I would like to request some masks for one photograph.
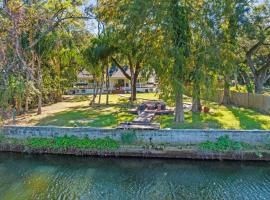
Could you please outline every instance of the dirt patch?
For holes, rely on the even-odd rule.
[[[36,113],[36,109],[31,110],[29,113],[18,116],[17,115],[16,121],[16,125],[27,126],[33,126],[42,119],[51,115],[65,111],[67,111],[73,109],[80,108],[85,109],[89,107],[89,101],[71,101],[76,97],[66,97],[68,98],[66,101],[60,102],[50,105],[42,107],[42,113],[41,115],[37,115]],[[6,125],[11,125],[13,124],[13,120],[11,119],[4,121],[5,126]]]

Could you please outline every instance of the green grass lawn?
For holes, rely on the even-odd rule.
[[[231,106],[227,107],[215,103],[211,103],[206,106],[210,107],[210,113],[199,113],[185,112],[185,123],[181,125],[176,124],[173,122],[174,116],[159,116],[155,118],[155,122],[161,123],[161,127],[164,128],[189,129],[261,129],[265,130],[266,129],[270,129],[270,116],[261,114],[253,110],[249,109],[240,108]]]
[[[207,106],[210,107],[210,113],[199,113],[185,112],[185,123],[180,125],[173,122],[174,116],[172,115],[155,116],[154,122],[160,123],[162,128],[191,129],[270,129],[270,116],[261,114],[258,112],[250,109],[240,108],[232,106],[227,107],[210,102],[207,102]],[[110,106],[105,106],[105,95],[102,97],[101,106],[84,106],[80,106],[39,119],[36,125],[42,125],[69,126],[74,127],[79,126],[102,127],[115,127],[121,122],[131,121],[137,116],[128,113],[127,110],[132,107],[126,98],[120,97],[117,95],[110,95]],[[158,99],[158,96],[154,94],[138,94],[138,103],[144,100],[141,99]],[[82,102],[89,101],[89,96],[78,96],[68,101]],[[191,98],[185,97],[185,102],[189,103]]]
[[[128,109],[132,108],[127,98],[121,97],[118,95],[110,95],[109,100],[110,106],[105,105],[106,100],[106,96],[102,95],[101,101],[101,105],[89,106],[83,106],[74,108],[48,116],[40,119],[35,125],[42,126],[46,126],[50,125],[55,126],[68,126],[75,127],[79,126],[102,127],[113,127],[117,126],[121,122],[126,122],[131,121],[137,116],[127,113]],[[157,95],[150,93],[145,94],[138,94],[138,100],[135,105],[139,103],[145,99],[153,100],[158,99]],[[81,102],[90,101],[90,96],[77,96],[74,98],[66,100],[66,102]],[[126,95],[127,97],[130,95]],[[98,103],[98,97],[97,100]]]
[[[108,107],[104,105],[99,106],[77,108],[61,112],[44,118],[40,120],[37,124],[43,126],[47,125],[64,126],[70,126],[74,127],[79,126],[102,127],[111,127],[115,126],[121,122],[127,121],[131,121],[135,116],[127,113],[125,108],[118,105],[113,105]]]

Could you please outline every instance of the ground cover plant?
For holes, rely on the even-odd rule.
[[[116,149],[120,147],[120,143],[117,141],[108,137],[102,138],[93,139],[89,139],[88,137],[81,138],[74,136],[64,136],[51,138],[41,138],[37,137],[33,138],[21,139],[7,137],[2,134],[0,134],[0,143],[7,144],[25,145],[34,148],[51,148],[62,149],[71,148],[86,149],[90,149],[109,150]]]
[[[121,137],[120,141],[115,140],[108,137],[104,138],[90,139],[86,137],[81,138],[74,136],[64,136],[52,138],[37,138],[39,137],[23,139],[11,138],[0,134],[0,144],[22,145],[26,147],[36,148],[67,149],[69,148],[78,149],[109,150],[115,150],[121,148],[126,149],[139,148],[151,150],[151,149],[156,150],[163,151],[167,149],[173,149],[177,151],[186,150],[219,152],[230,152],[234,151],[239,152],[244,151],[255,152],[259,157],[263,156],[262,152],[269,152],[270,148],[270,140],[265,144],[255,145],[247,144],[249,143],[240,142],[230,139],[228,135],[225,135],[218,138],[217,141],[208,141],[197,144],[182,144],[160,143],[158,144],[150,142],[145,142],[137,141],[136,133],[132,132],[125,132]]]
[[[35,148],[57,148],[64,149],[69,148],[90,149],[98,149],[102,150],[109,149],[115,149],[119,148],[119,143],[116,141],[108,137],[104,138],[91,139],[84,137],[86,138],[80,138],[73,136],[63,136],[65,137],[45,138],[28,138],[25,143],[28,146]]]
[[[208,141],[204,142],[199,144],[199,148],[203,150],[208,150],[220,152],[233,151],[245,150],[246,149],[251,148],[251,146],[250,145],[246,143],[240,142],[230,139],[228,135],[224,135],[219,137],[216,142]]]

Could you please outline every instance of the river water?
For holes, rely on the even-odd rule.
[[[173,199],[219,199],[237,199],[241,200],[246,199],[270,199],[270,163],[262,162],[237,162],[170,160],[148,159],[125,159],[99,158],[64,156],[39,155],[13,154],[9,153],[0,153],[0,200],[6,200],[57,199],[101,199],[123,200],[130,199],[146,200],[151,199],[155,200],[160,199],[168,200]]]

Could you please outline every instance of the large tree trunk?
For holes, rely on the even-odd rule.
[[[191,39],[190,36],[191,34],[189,26],[190,22],[188,17],[189,13],[187,6],[184,4],[179,4],[179,0],[171,0],[170,3],[171,8],[168,16],[171,20],[170,24],[172,25],[172,32],[173,30],[172,39],[174,52],[173,54],[174,59],[173,74],[171,74],[171,80],[173,91],[175,94],[175,101],[176,105],[175,114],[175,123],[184,123],[183,93],[183,89],[185,69],[187,66],[187,59],[190,55],[190,43]]]
[[[38,64],[37,71],[37,86],[39,91],[38,96],[38,108],[37,113],[39,116],[42,112],[42,75],[41,62],[39,57],[37,55],[37,66]]]
[[[102,72],[101,81],[99,93],[99,98],[98,103],[100,106],[101,102],[101,98],[103,90],[104,80],[104,66],[102,66]]]
[[[255,89],[255,93],[258,94],[262,93],[263,89],[264,81],[262,80],[261,79],[260,75],[254,74],[254,84],[255,88],[253,89]]]
[[[15,106],[17,114],[19,114],[20,116],[22,108],[21,101],[20,99],[15,99]]]
[[[238,73],[234,73],[234,77],[235,85],[236,90],[238,90]]]
[[[200,97],[200,76],[202,76],[201,71],[201,66],[199,62],[201,61],[199,59],[197,66],[196,64],[195,72],[194,70],[195,75],[193,83],[192,98],[192,112],[201,112],[202,109]]]
[[[25,97],[25,107],[24,112],[28,113],[27,112],[29,111],[29,92],[30,94],[28,81],[28,77],[27,75],[26,82]]]
[[[102,83],[101,81],[99,90],[98,95],[98,103],[100,106],[101,102],[101,99],[102,93],[103,81]]]
[[[230,103],[230,88],[229,79],[228,75],[225,75],[224,78],[224,90],[222,102],[223,105],[229,105]]]
[[[135,68],[135,72],[132,66],[131,68],[130,67],[131,77],[131,100],[132,102],[136,100],[137,98],[137,81],[140,69],[140,64],[141,63],[137,62]],[[132,65],[130,61],[130,63],[131,67]]]
[[[175,122],[178,123],[184,123],[184,115],[183,100],[183,95],[181,90],[177,90],[176,94],[176,98],[175,100],[176,104],[175,113]]]
[[[107,90],[106,97],[106,105],[109,105],[109,67],[107,62],[106,67],[106,92]]]
[[[25,95],[25,112],[28,113],[29,111],[29,90],[30,89],[26,88]]]
[[[262,93],[264,84],[270,77],[269,67],[270,65],[270,53],[266,55],[265,60],[265,62],[263,62],[260,64],[256,63],[253,59],[256,55],[256,53],[261,46],[266,45],[265,40],[268,38],[267,37],[261,38],[259,38],[261,39],[246,52],[246,56],[247,64],[252,72],[254,77],[255,93]],[[268,31],[269,26],[264,30],[267,31]],[[265,59],[260,59],[263,60]]]
[[[137,81],[137,76],[134,75],[131,79],[131,101],[135,101],[136,100],[137,92],[137,85],[136,87]]]
[[[195,81],[194,88],[193,87],[192,103],[192,112],[201,112],[202,109],[200,97],[200,87],[198,83],[197,82],[199,81]]]
[[[183,97],[183,76],[183,63],[180,62],[177,56],[174,66],[174,72],[173,77],[174,75],[177,81],[176,85],[172,86],[174,87],[175,97],[175,107],[176,105],[175,112],[175,123],[184,123],[184,114]],[[179,51],[178,52],[179,54]]]
[[[247,89],[248,94],[249,93],[252,93],[253,91],[253,90],[250,78],[248,74],[247,74],[245,70],[241,70],[240,68],[240,74],[243,80],[243,82],[245,85]]]
[[[91,106],[96,103],[96,99],[98,91],[98,84],[96,81],[95,84],[92,98],[90,101],[89,106]]]
[[[95,104],[96,96],[97,98],[98,86],[99,88],[98,83],[96,79],[96,76],[94,75],[93,79],[94,77],[94,89],[92,99],[91,99],[89,104],[90,106],[94,104]]]

